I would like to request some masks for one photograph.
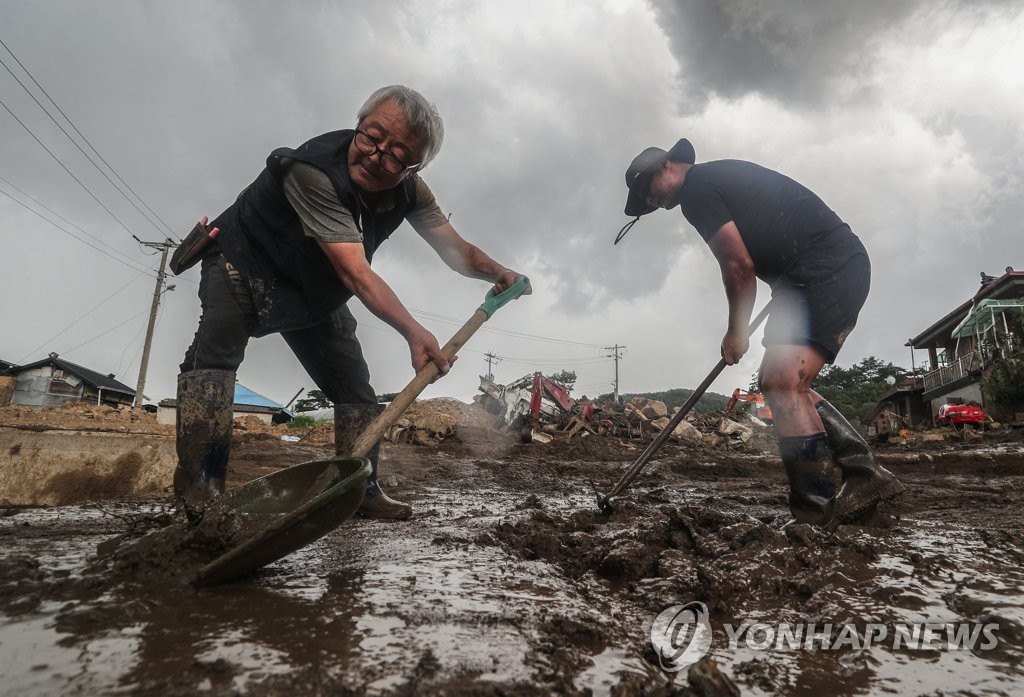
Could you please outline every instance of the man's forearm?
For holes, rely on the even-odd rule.
[[[391,326],[404,337],[408,339],[418,331],[422,331],[422,327],[411,315],[391,289],[375,272],[371,271],[357,278],[349,276],[342,280],[349,289],[367,308],[374,315]]]
[[[467,248],[461,256],[461,268],[452,267],[457,271],[468,277],[494,282],[498,281],[501,275],[506,272],[507,268],[493,260],[485,253],[474,245],[467,243]]]
[[[751,272],[741,269],[730,269],[723,270],[723,279],[729,307],[729,331],[743,335],[747,333],[748,327],[756,297],[756,276]]]

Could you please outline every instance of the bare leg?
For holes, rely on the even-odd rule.
[[[824,427],[815,407],[817,395],[809,388],[824,364],[824,358],[815,347],[797,345],[769,345],[761,367],[760,386],[771,409],[781,457],[790,486],[789,505],[794,520],[829,527],[834,521],[836,488],[831,453]]]
[[[826,361],[817,348],[811,346],[789,345],[769,345],[761,365],[760,387],[772,411],[775,428],[779,437],[789,437],[824,433],[824,428],[815,406],[823,398],[810,388]]]

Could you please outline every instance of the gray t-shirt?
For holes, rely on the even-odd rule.
[[[285,166],[292,162],[284,178],[284,193],[300,219],[306,236],[325,242],[362,242],[363,237],[355,222],[351,211],[341,204],[330,178],[318,168],[303,162],[285,160]],[[419,233],[444,225],[448,221],[437,204],[433,194],[421,177],[414,173],[416,192],[416,206],[405,218]],[[392,192],[384,191],[373,195],[372,199],[364,195],[364,200],[378,212],[388,211],[395,206]]]

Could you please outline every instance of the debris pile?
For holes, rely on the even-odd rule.
[[[588,401],[577,401],[571,398],[565,386],[537,372],[505,385],[498,384],[488,377],[482,376],[478,402],[506,428],[519,431],[524,441],[546,443],[553,440],[596,435],[616,437],[629,440],[649,440],[669,426],[677,410],[670,411],[664,402],[641,397],[634,398],[622,406],[607,403],[598,405]],[[690,412],[674,429],[670,437],[676,441],[696,446],[722,447],[759,452],[772,451],[774,441],[767,424],[759,418],[740,413],[729,414],[717,412],[703,414]]]

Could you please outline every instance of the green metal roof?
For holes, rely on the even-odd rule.
[[[953,330],[951,334],[951,338],[964,338],[984,334],[992,328],[996,321],[997,315],[1001,316],[1005,312],[1024,311],[1024,299],[984,299],[977,302],[967,315]]]

